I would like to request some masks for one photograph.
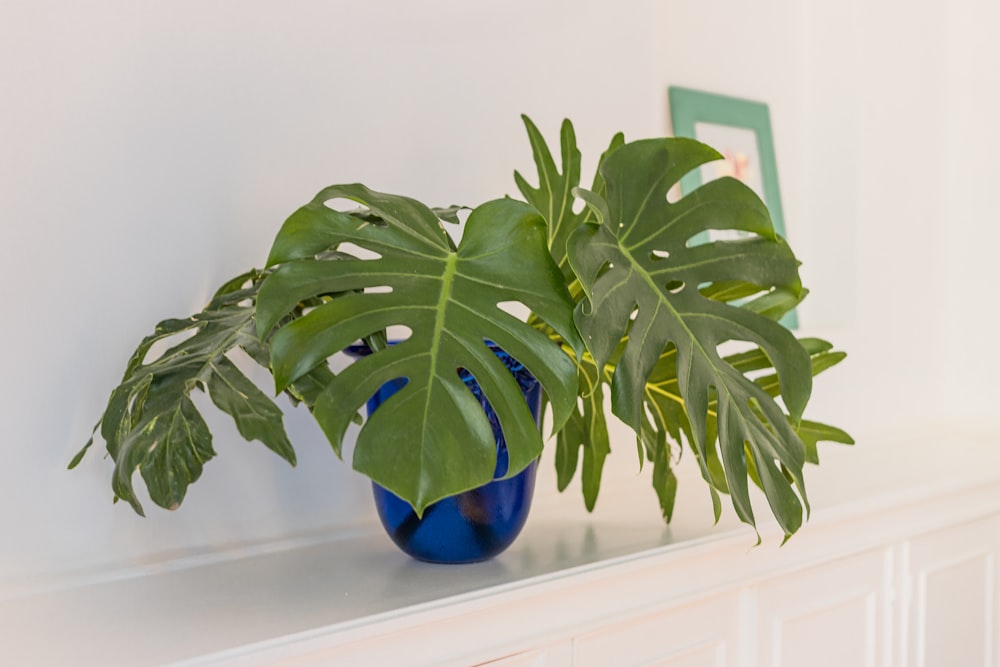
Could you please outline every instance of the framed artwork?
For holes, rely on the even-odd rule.
[[[732,176],[743,182],[759,196],[768,208],[776,231],[782,236],[786,236],[777,172],[772,131],[768,106],[764,103],[679,87],[669,87],[668,92],[673,134],[696,139],[715,148],[724,156],[724,160],[709,163],[686,175],[680,184],[682,194],[687,194],[702,184],[723,176]],[[705,235],[705,241],[737,239],[747,234],[736,230],[712,230]],[[794,310],[784,316],[780,322],[791,329],[798,328],[797,316]]]

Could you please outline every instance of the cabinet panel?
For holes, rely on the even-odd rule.
[[[996,562],[1000,549],[1000,520],[992,519],[934,533],[914,540],[907,545],[904,557],[912,578],[912,592],[903,613],[909,644],[903,652],[912,659],[906,662],[923,667],[947,667],[953,665],[992,667],[996,663],[998,581],[996,575]]]
[[[758,664],[776,667],[842,667],[846,665],[861,667],[874,667],[883,651],[888,633],[887,622],[889,618],[886,590],[891,572],[891,552],[879,550],[844,559],[763,583],[758,590]]]
[[[529,653],[511,656],[504,658],[483,663],[477,663],[476,667],[547,667],[547,661],[544,652],[533,651]]]
[[[716,641],[688,650],[683,650],[672,655],[646,663],[641,667],[722,667],[726,665],[727,647],[726,642]]]
[[[570,653],[568,645],[545,650],[534,650],[509,656],[499,659],[481,663],[476,663],[476,667],[570,667]]]
[[[741,598],[739,593],[728,593],[673,607],[618,623],[610,627],[579,636],[574,639],[574,667],[699,667],[736,667],[739,663],[739,627],[741,608]]]
[[[478,641],[474,632],[454,619],[447,619],[442,623],[384,635],[379,635],[356,642],[283,659],[231,663],[241,667],[252,664],[257,667],[328,667],[332,665],[356,667],[384,667],[388,665],[404,665],[408,667],[572,667],[572,643],[568,637],[553,641],[549,638],[533,643],[514,645],[505,650],[501,644],[499,648],[487,648]]]

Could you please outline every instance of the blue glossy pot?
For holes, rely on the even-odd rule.
[[[443,499],[427,507],[419,519],[408,502],[373,482],[374,499],[380,519],[386,531],[395,544],[406,553],[419,560],[438,563],[466,563],[487,560],[497,555],[513,543],[523,527],[529,511],[536,477],[537,459],[521,472],[507,479],[501,479],[508,470],[508,452],[498,419],[472,375],[463,369],[459,375],[480,402],[491,424],[497,449],[497,463],[494,473],[494,481],[472,490]],[[526,368],[492,343],[490,347],[512,372],[521,387],[536,424],[540,425],[541,386]],[[402,380],[395,380],[384,384],[366,404],[369,415],[406,383]],[[345,351],[352,356],[364,356],[371,353],[366,346],[353,346]]]

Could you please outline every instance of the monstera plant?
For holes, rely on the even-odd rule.
[[[282,410],[233,363],[229,354],[238,347],[273,374],[275,389],[310,410],[339,456],[350,424],[359,423],[352,466],[411,504],[418,515],[434,502],[490,482],[498,459],[489,422],[459,373],[471,373],[495,412],[506,438],[510,476],[540,457],[544,442],[514,377],[484,342],[494,343],[525,366],[541,384],[551,417],[560,490],[581,470],[585,504],[593,509],[610,446],[604,400],[609,393],[612,412],[635,432],[640,459],[653,463],[652,482],[665,520],[672,517],[677,480],[671,469],[685,443],[692,449],[719,516],[722,494],[728,494],[740,520],[755,526],[749,486],[758,485],[786,536],[797,531],[807,508],[803,471],[805,462],[817,462],[817,441],[852,442],[841,429],[802,419],[814,376],[845,357],[821,339],[799,338],[777,322],[805,296],[792,250],[775,232],[765,206],[749,188],[732,178],[719,178],[678,199],[671,192],[684,174],[722,156],[690,139],[612,140],[590,189],[580,189],[580,158],[571,123],[563,122],[560,168],[531,120],[524,118],[538,171],[538,187],[514,174],[524,201],[503,197],[470,210],[457,247],[442,224],[456,222],[459,208],[434,209],[406,197],[376,192],[360,184],[329,186],[288,218],[275,239],[264,269],[247,272],[224,285],[203,311],[185,320],[165,320],[137,348],[97,427],[114,462],[113,493],[142,512],[131,481],[138,470],[155,504],[175,509],[214,453],[210,431],[190,398],[193,390],[206,390],[217,407],[232,416],[242,437],[261,442],[294,465],[295,454],[282,425]],[[363,420],[359,411],[385,382],[406,382],[383,407]],[[328,360],[361,339],[371,352],[335,374]],[[707,230],[740,230],[747,239],[704,241]],[[505,306],[514,301],[527,308],[527,317],[515,317]],[[406,331],[390,346],[385,332]],[[345,199],[354,203],[344,211],[330,205]],[[93,442],[93,436],[71,464],[76,465]]]

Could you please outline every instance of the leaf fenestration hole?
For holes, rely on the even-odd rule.
[[[526,321],[530,313],[530,309],[521,302],[520,301],[512,300],[497,303],[497,308],[502,311],[522,321]]]
[[[580,214],[584,210],[586,206],[586,202],[582,199],[576,198],[573,202],[571,209],[574,214]]]
[[[669,258],[670,254],[668,251],[660,250],[652,250],[649,257],[651,261],[660,261]]]
[[[667,203],[673,204],[677,203],[682,197],[682,193],[681,188],[679,183],[669,189],[666,196]]]
[[[672,280],[665,284],[665,290],[673,294],[678,294],[684,289],[685,285],[684,281],[676,280]]]
[[[708,235],[709,241],[713,242],[726,241],[742,241],[752,239],[761,238],[756,234],[748,231],[737,229],[708,229]]]
[[[392,286],[386,285],[376,286],[368,287],[364,288],[364,294],[376,294],[391,293],[394,291]]]
[[[387,327],[386,332],[387,339],[393,344],[401,342],[410,338],[413,332],[410,327],[403,325],[391,325]]]
[[[372,405],[372,401],[377,401],[374,409],[377,409],[381,404],[392,400],[393,396],[403,389],[409,382],[409,377],[400,377],[388,381],[383,384],[376,393],[369,397],[366,403],[366,421],[371,419],[373,410]]]
[[[333,210],[341,212],[356,212],[354,211],[369,212],[369,208],[351,199],[338,197],[330,199],[324,202],[324,206]]]
[[[755,344],[751,342],[737,339],[729,339],[718,343],[715,347],[716,353],[720,359],[727,363],[731,368],[751,381],[755,381],[765,376],[774,374],[773,364],[765,352]]]
[[[381,259],[382,255],[367,248],[362,247],[350,242],[342,242],[337,247],[338,251],[346,253],[360,260],[366,260],[364,261]]]
[[[162,358],[165,353],[173,347],[179,345],[195,335],[200,329],[192,327],[192,328],[177,332],[165,338],[158,340],[152,344],[143,359],[142,365],[147,365],[155,362]]]

